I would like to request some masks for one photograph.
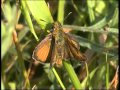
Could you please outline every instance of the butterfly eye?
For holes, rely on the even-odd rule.
[[[50,29],[51,34],[54,30],[52,29]]]
[[[52,33],[54,30],[54,26],[51,26],[50,32]]]

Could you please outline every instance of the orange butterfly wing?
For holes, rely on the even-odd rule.
[[[32,58],[35,60],[37,60],[41,62],[45,62],[47,58],[50,51],[51,43],[52,37],[50,33],[47,37],[40,42],[33,52]]]

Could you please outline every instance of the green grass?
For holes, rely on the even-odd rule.
[[[111,86],[111,82],[114,76],[118,66],[118,12],[119,14],[118,7],[118,2],[111,0],[107,1],[103,0],[92,1],[88,0],[84,1],[80,1],[70,0],[72,1],[64,0],[59,0],[58,2],[52,1],[47,3],[43,0],[33,1],[23,1],[17,2],[2,0],[1,9],[2,16],[1,19],[1,46],[2,50],[1,55],[2,68],[1,77],[1,89],[45,89],[43,88],[50,89],[92,89],[108,89],[114,86]],[[84,53],[88,59],[84,64],[76,60],[72,60],[72,63],[63,61],[63,68],[58,68],[54,67],[50,68],[49,64],[42,65],[38,62],[34,62],[32,58],[32,53],[34,49],[37,45],[49,32],[54,21],[60,21],[64,28],[71,29],[70,33],[71,33],[77,38],[80,45],[80,51]],[[66,17],[71,11],[73,13]],[[17,36],[14,36],[16,31]],[[17,25],[23,25],[21,27]],[[14,31],[14,35],[13,34]]]

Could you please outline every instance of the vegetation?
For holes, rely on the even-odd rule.
[[[1,79],[1,89],[12,89],[10,90],[17,89],[92,89],[118,89],[118,71],[119,67],[118,62],[118,12],[119,14],[118,7],[118,1],[116,0],[58,0],[60,1],[54,0],[45,0],[47,1],[41,0],[2,0],[1,3],[1,44],[2,48],[1,57],[2,66]],[[80,45],[80,51],[84,53],[88,59],[86,62],[80,62],[76,60],[72,60],[69,62],[63,61],[63,68],[54,67],[50,67],[49,61],[46,61],[46,64],[43,65],[38,61],[33,60],[32,57],[33,50],[44,37],[50,33],[50,30],[54,21],[60,21],[63,26],[64,30],[68,32],[73,34],[77,39]]]

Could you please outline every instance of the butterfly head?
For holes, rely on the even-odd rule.
[[[62,28],[62,26],[60,22],[56,21],[53,26],[54,26],[55,29]]]
[[[50,29],[51,33],[56,32],[62,29],[62,24],[61,26],[60,22],[57,21],[53,23],[53,26],[51,30]]]

